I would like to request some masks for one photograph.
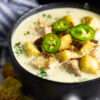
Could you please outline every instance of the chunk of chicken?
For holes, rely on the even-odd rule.
[[[97,18],[93,17],[92,20],[89,25],[95,29],[99,28],[100,27],[99,24],[100,26],[99,18]]]
[[[95,48],[96,44],[92,42],[88,41],[89,42],[86,42],[80,50],[81,54],[84,55],[88,54]]]
[[[99,45],[100,43],[100,29],[97,29],[95,35],[95,39],[98,43]]]
[[[57,61],[55,57],[53,56],[46,57],[42,56],[39,57],[36,58],[36,59],[32,61],[32,65],[35,66],[35,67],[40,69],[41,68],[50,68],[48,67]]]
[[[91,56],[95,57],[100,64],[100,45],[97,45],[95,49],[91,52]]]
[[[69,60],[68,62],[64,62],[63,64],[65,68],[66,68],[71,72],[75,74],[77,76],[81,76],[81,72],[79,68],[79,64],[78,60]]]
[[[45,34],[53,32],[52,31],[52,30],[51,26],[45,26],[44,28],[44,32]]]
[[[38,19],[38,23],[40,27],[44,27],[49,25],[48,24],[46,20],[42,17],[39,17]]]
[[[67,50],[65,50],[60,52],[56,55],[58,59],[62,62],[67,61],[71,59],[78,58],[80,58],[80,55],[77,53],[73,51]]]
[[[38,57],[34,60],[32,61],[32,65],[37,68],[39,69],[42,68],[48,68],[48,59],[44,58],[46,57],[40,56]]]
[[[46,20],[44,18],[40,17],[38,20],[37,24],[38,22],[38,24],[35,29],[36,29],[36,31],[42,35],[49,33],[53,32],[52,31],[52,27],[49,25],[48,24]]]
[[[50,65],[56,62],[57,61],[55,57],[54,56],[50,56],[48,59],[48,61],[49,65]]]

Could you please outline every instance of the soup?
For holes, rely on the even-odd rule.
[[[94,79],[100,77],[100,54],[99,56],[100,50],[100,17],[99,15],[92,12],[80,9],[74,8],[54,8],[56,9],[51,9],[40,12],[39,12],[28,17],[21,22],[18,26],[13,33],[11,41],[12,47],[13,52],[16,59],[21,66],[26,70],[34,75],[39,76],[37,77],[43,78],[49,80],[66,83],[80,82]]]

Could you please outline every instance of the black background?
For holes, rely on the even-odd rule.
[[[83,3],[88,2],[90,5],[95,6],[99,8],[100,8],[100,0],[39,0],[37,1],[41,4],[44,4],[56,2],[74,2]]]

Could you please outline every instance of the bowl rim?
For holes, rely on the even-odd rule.
[[[18,20],[13,27],[10,33],[12,34],[8,34],[8,41],[10,54],[16,64],[23,70],[27,72],[29,72],[27,73],[35,77],[41,79],[39,80],[43,80],[54,83],[54,84],[63,85],[69,85],[70,87],[70,85],[74,86],[81,85],[79,86],[83,85],[91,83],[91,84],[96,82],[100,81],[100,78],[98,78],[90,80],[79,82],[61,82],[47,79],[41,78],[38,76],[33,74],[21,66],[15,57],[13,52],[12,48],[11,44],[12,45],[11,41],[13,33],[14,33],[14,31],[21,22],[23,22],[24,19],[27,18],[32,15],[42,11],[47,10],[54,8],[66,8],[64,7],[68,8],[66,7],[71,8],[76,8],[85,10],[94,12],[95,13],[99,14],[98,11],[100,11],[92,7],[90,8],[86,8],[85,9],[84,4],[69,2],[70,3],[66,2],[62,2],[58,3],[51,3],[43,5],[41,5],[28,11],[18,19]]]

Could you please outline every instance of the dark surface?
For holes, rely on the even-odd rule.
[[[71,84],[66,83],[66,84],[55,82],[50,81],[42,79],[39,78],[29,73],[22,68],[17,62],[12,52],[12,51],[10,52],[12,60],[12,61],[15,67],[16,72],[18,73],[23,83],[25,88],[24,89],[27,93],[31,93],[33,95],[38,99],[36,100],[63,100],[63,98],[65,95],[72,94],[76,94],[83,99],[80,100],[100,100],[100,99],[96,99],[95,97],[99,96],[100,90],[100,79],[90,81],[82,83],[74,84],[75,83]],[[17,25],[25,18],[29,15],[30,15],[42,10],[47,9],[54,7],[58,7],[62,5],[63,6],[67,6],[83,8],[93,10],[99,12],[98,6],[96,9],[93,5],[87,6],[83,4],[82,5],[80,4],[76,5],[78,4],[67,4],[69,3],[65,4],[66,3],[62,4],[61,4],[57,6],[57,4],[55,5],[50,6],[48,5],[42,8],[38,9],[34,11],[34,10],[29,13],[23,17],[19,20]],[[94,97],[94,99],[90,99],[93,97]],[[10,41],[10,37],[11,37],[10,35],[9,39]],[[11,43],[9,43],[10,45],[11,46]],[[10,48],[11,51],[11,47]]]
[[[87,2],[93,4],[93,6],[95,2],[96,6],[97,4],[99,8],[99,0],[39,0],[37,1],[41,4],[53,3],[54,1],[55,3],[60,2],[74,2],[83,3]]]
[[[37,0],[40,2],[38,3],[45,4],[53,2],[57,2],[55,3],[60,2],[90,2],[94,0]]]
[[[82,5],[86,3],[88,3],[88,6],[95,7],[96,9],[100,9],[100,0],[38,0],[39,4],[43,4],[54,3],[59,3],[57,2],[62,3],[60,2],[72,3],[73,2],[74,3],[78,3]]]

